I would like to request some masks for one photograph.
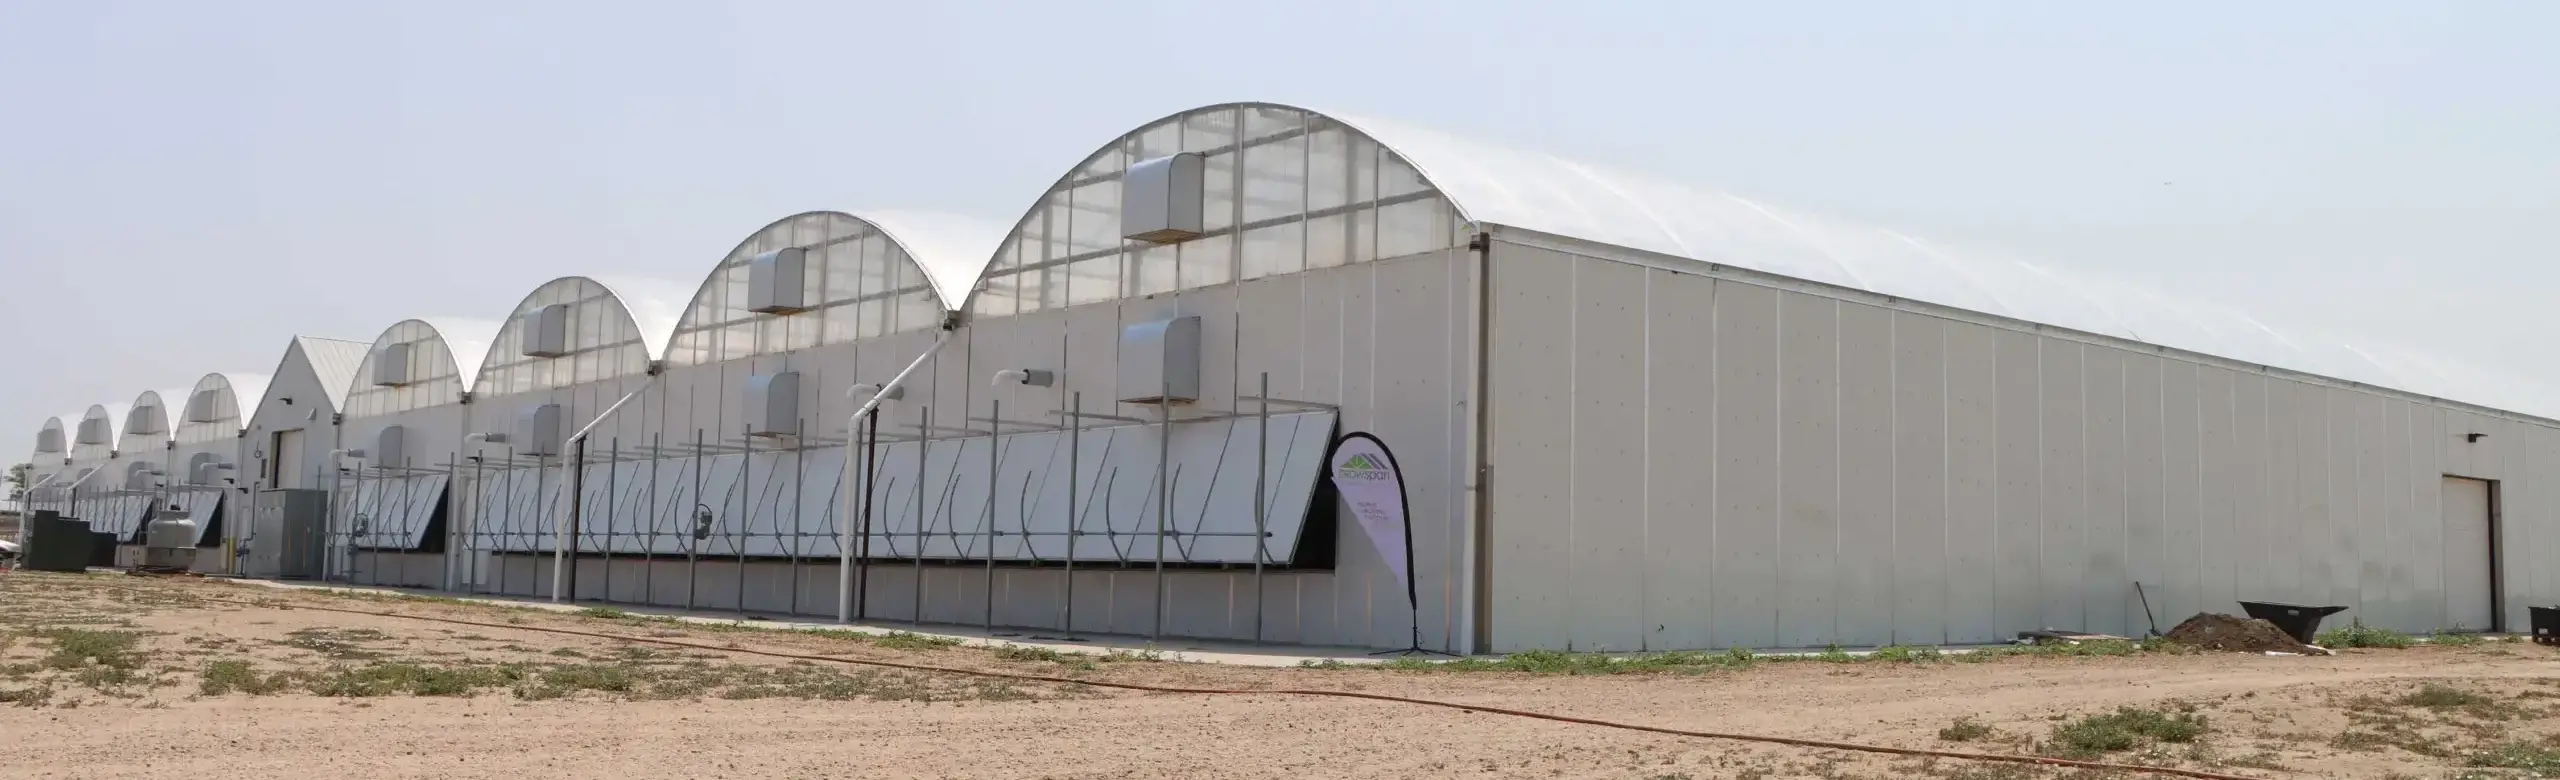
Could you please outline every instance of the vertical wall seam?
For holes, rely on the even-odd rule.
[[[1704,607],[1704,637],[1708,647],[1719,647],[1716,626],[1715,584],[1716,562],[1721,552],[1720,540],[1721,508],[1725,498],[1720,486],[1722,466],[1720,441],[1722,437],[1720,343],[1723,335],[1720,312],[1722,281],[1708,277],[1709,368],[1707,382],[1710,389],[1708,419],[1710,423],[1709,447],[1710,451],[1708,525],[1708,549],[1705,558],[1707,570],[1701,581],[1707,591],[1701,602]]]
[[[2132,514],[2132,461],[2139,455],[2133,451],[2130,414],[2132,404],[2130,376],[2134,355],[2129,353],[2120,357],[2117,371],[2119,383],[2117,400],[2120,407],[2118,428],[2119,518],[2115,542],[2118,546],[2118,563],[2129,580],[2138,576],[2133,570],[2132,528],[2136,521]],[[2127,606],[2120,592],[2116,599],[2120,607]],[[2130,627],[2130,613],[2124,615],[2122,623]],[[2155,404],[2159,395],[2165,393],[2165,387],[2155,394]]]
[[[1887,482],[1888,510],[1887,582],[1880,594],[1872,588],[1867,596],[1884,595],[1888,601],[1886,635],[1890,644],[1900,644],[1900,638],[1898,586],[1902,577],[1901,562],[1899,451],[1900,418],[1899,399],[1899,316],[1889,310],[1884,310],[1888,339],[1886,358],[1887,387],[1884,398],[1887,408],[1888,425],[1886,435],[1888,468],[1884,476]]]
[[[1953,514],[1952,509],[1952,444],[1953,432],[1950,407],[1954,404],[1949,383],[1951,351],[1948,346],[1951,322],[1941,322],[1936,325],[1939,334],[1937,356],[1939,368],[1940,491],[1940,533],[1939,546],[1940,574],[1939,641],[1941,645],[1953,643],[1953,609],[1954,599],[1952,581]]]
[[[1638,645],[1640,649],[1652,649],[1654,635],[1643,625],[1655,625],[1650,601],[1651,571],[1648,558],[1652,549],[1652,517],[1653,497],[1651,480],[1653,449],[1652,398],[1653,362],[1651,316],[1655,271],[1639,267],[1643,286],[1643,295],[1640,304],[1640,375],[1641,387],[1639,416],[1641,437],[1640,456],[1636,459],[1640,467],[1640,539],[1638,575]]]
[[[2005,552],[2002,536],[2003,532],[2002,493],[2006,488],[2000,453],[2005,446],[2005,438],[2001,432],[2001,384],[2000,331],[1985,331],[1991,348],[1989,415],[1991,426],[1990,512],[1991,526],[1988,555],[1991,565],[1986,566],[1991,578],[1991,636],[1997,638],[2004,617],[2001,601],[2002,584],[2009,573],[2001,560]]]
[[[1772,450],[1775,478],[1771,487],[1774,492],[1772,578],[1765,593],[1769,600],[1773,645],[1783,643],[1782,598],[1785,570],[1786,513],[1787,509],[1785,427],[1787,399],[1784,382],[1786,373],[1785,328],[1787,295],[1777,291],[1773,309],[1771,346],[1773,371],[1768,379],[1776,400],[1771,409],[1774,443]]]
[[[1574,455],[1578,452],[1580,412],[1579,403],[1580,369],[1579,362],[1579,282],[1583,259],[1577,255],[1564,255],[1568,272],[1568,287],[1566,299],[1567,370],[1566,425],[1566,476],[1565,527],[1566,533],[1565,564],[1566,596],[1563,628],[1568,650],[1580,647],[1576,635],[1579,622],[1574,606],[1580,593],[1579,570],[1576,565],[1579,552],[1579,469],[1574,463]]]

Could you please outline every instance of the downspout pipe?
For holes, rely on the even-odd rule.
[[[950,343],[963,321],[956,315],[946,318],[943,329],[931,346],[885,384],[870,392],[870,396],[848,418],[848,435],[857,430],[865,416],[875,413],[879,405],[893,395],[914,374]],[[852,519],[855,499],[851,491],[844,491],[839,510],[839,624],[850,623],[855,610],[854,598],[855,566]],[[841,484],[856,484],[854,472],[856,460],[852,445],[848,443]],[[847,388],[849,396],[865,390],[864,384]],[[866,496],[873,488],[867,482],[860,483]]]
[[[559,523],[555,538],[553,590],[551,601],[555,603],[573,599],[568,596],[575,587],[574,566],[569,553],[576,545],[579,537],[586,462],[586,444],[593,430],[612,416],[626,404],[654,387],[663,375],[662,366],[654,362],[650,367],[650,379],[640,387],[624,395],[570,437],[566,442],[571,458],[569,481],[570,491],[568,514]]]

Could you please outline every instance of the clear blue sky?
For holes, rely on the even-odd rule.
[[[22,458],[42,417],[227,370],[267,372],[292,333],[367,340],[403,316],[497,317],[542,279],[575,273],[651,276],[693,283],[740,237],[775,217],[812,208],[933,208],[1011,221],[1064,169],[1124,129],[1193,104],[1252,99],[1292,101],[1415,123],[2120,277],[2352,334],[2428,347],[2560,384],[2560,349],[2551,346],[2560,255],[2560,3],[2262,2],[1603,2],[1552,3],[1301,0],[1286,3],[60,2],[0,0],[0,322],[12,335],[0,358],[17,380],[0,384],[0,453]]]

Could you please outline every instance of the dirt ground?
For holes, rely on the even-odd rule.
[[[2530,777],[2560,772],[2560,650],[2500,640],[2299,658],[2111,648],[1964,658],[1921,650],[1788,661],[1700,655],[1616,661],[1537,654],[1444,667],[1258,669],[958,647],[923,636],[865,637],[681,624],[602,610],[566,613],[426,599],[291,591],[216,581],[10,572],[0,575],[0,777],[754,778],[1389,778],[2030,778],[2116,775],[1688,738],[1407,704],[1281,694],[1161,694],[764,657],[731,648],[1198,688],[1353,690],[1670,727],[1957,751],[2049,755],[2207,769],[2251,777]],[[702,650],[542,632],[538,626],[709,645]],[[354,609],[413,617],[342,614],[308,607]]]

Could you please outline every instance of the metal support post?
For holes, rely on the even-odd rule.
[[[1257,420],[1257,466],[1254,517],[1255,521],[1254,550],[1254,619],[1253,642],[1258,645],[1263,642],[1265,598],[1265,560],[1268,535],[1267,526],[1267,494],[1269,435],[1269,372],[1262,372],[1259,377]]]
[[[1173,498],[1170,477],[1172,413],[1170,399],[1170,386],[1168,377],[1163,379],[1157,401],[1161,419],[1159,426],[1159,464],[1156,487],[1159,494],[1155,539],[1153,624],[1150,637],[1152,642],[1160,642],[1162,638],[1167,596],[1165,588],[1164,557],[1165,535],[1170,522],[1170,504]]]
[[[1080,490],[1080,438],[1083,419],[1081,405],[1081,390],[1072,394],[1069,436],[1066,556],[1064,565],[1065,581],[1060,630],[1071,635],[1074,630],[1072,622],[1075,583],[1074,568],[1077,548],[1081,533],[1078,497]]]
[[[753,537],[752,521],[761,497],[757,492],[752,481],[752,461],[755,429],[749,424],[742,429],[742,459],[738,485],[735,491],[739,496],[742,510],[737,533],[733,538],[733,551],[736,556],[736,611],[742,617],[747,614],[746,591],[748,557],[746,547]]]
[[[995,548],[997,533],[995,525],[996,497],[999,490],[1001,415],[1001,400],[991,400],[991,419],[989,431],[989,490],[985,498],[984,531],[985,544],[983,629],[992,637],[994,624]]]
[[[921,420],[918,443],[917,481],[913,491],[916,498],[915,525],[917,541],[913,563],[913,609],[910,620],[919,627],[925,618],[923,613],[925,581],[926,511],[925,505],[927,466],[932,428],[931,406],[921,407]]]

